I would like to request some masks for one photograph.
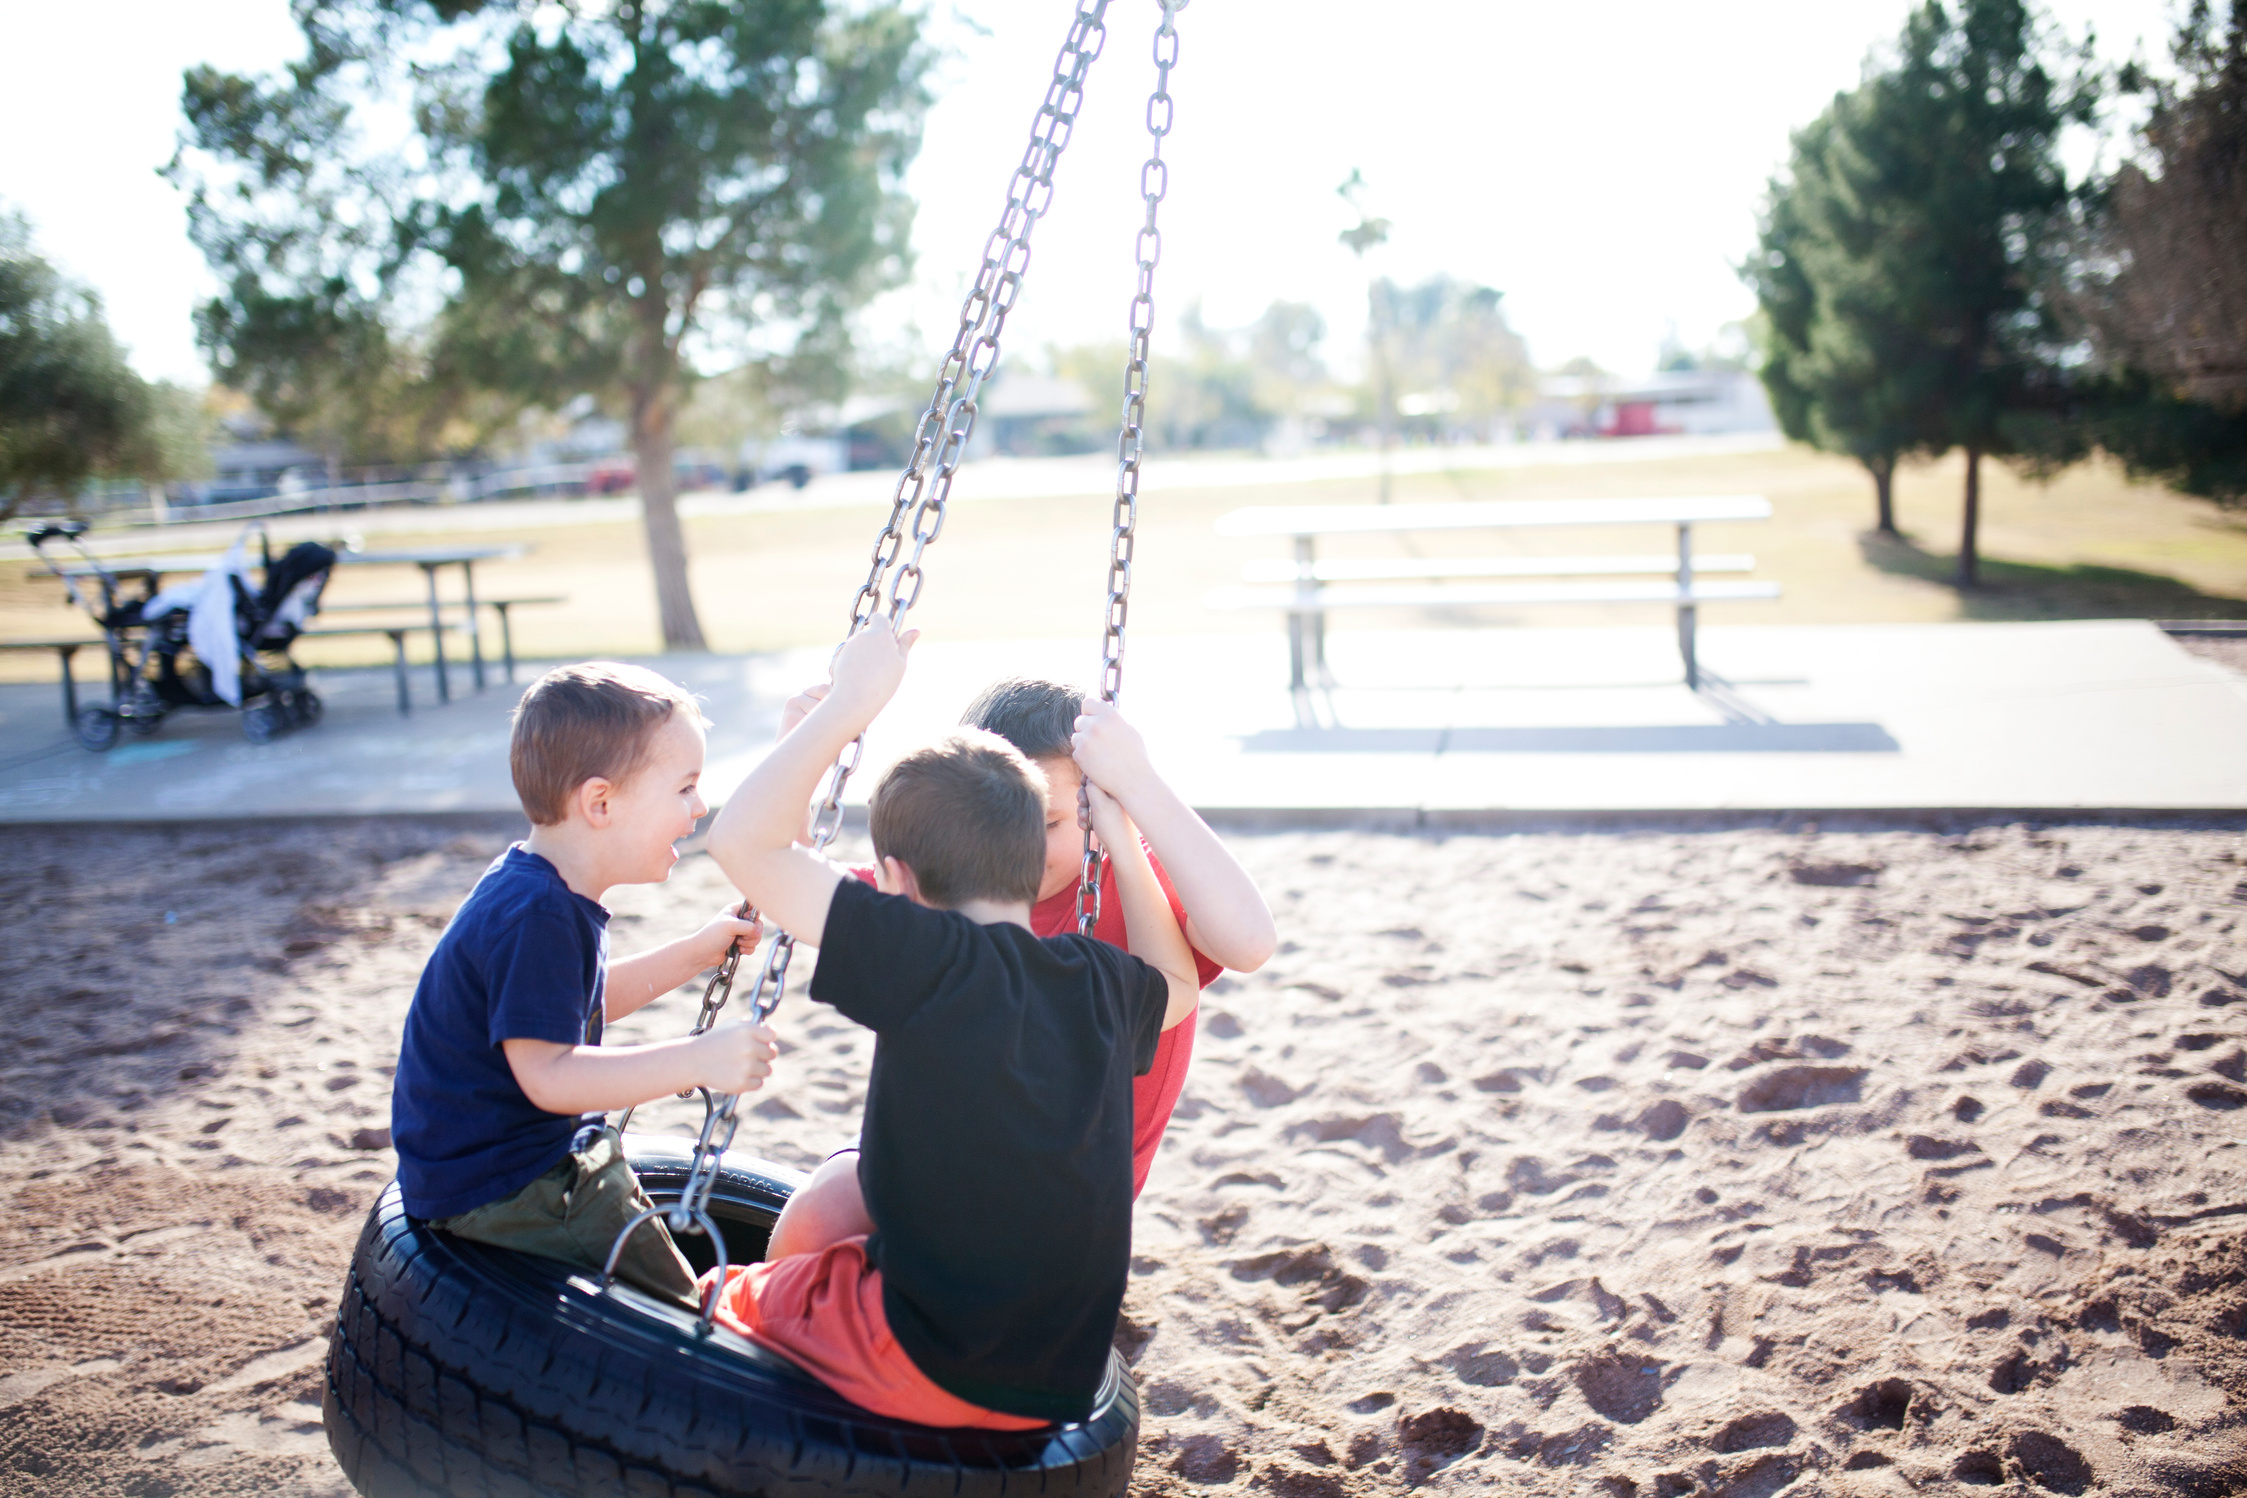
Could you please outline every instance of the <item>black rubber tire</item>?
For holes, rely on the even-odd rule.
[[[316,725],[323,717],[324,705],[317,692],[307,687],[296,690],[292,695],[289,714],[297,727],[310,727]]]
[[[932,1430],[866,1413],[779,1358],[721,1329],[699,1336],[691,1314],[558,1264],[449,1237],[405,1216],[394,1184],[368,1216],[347,1280],[327,1362],[324,1420],[332,1451],[355,1488],[369,1498],[596,1498],[753,1498],[758,1495],[941,1493],[953,1498],[997,1498],[1034,1491],[1043,1498],[1114,1498],[1128,1491],[1140,1417],[1136,1386],[1120,1357],[1114,1357],[1097,1408],[1087,1422],[1024,1434]],[[710,1203],[735,1263],[754,1260],[798,1175],[736,1154],[728,1157]],[[675,1201],[690,1163],[685,1141],[631,1136],[626,1151],[654,1199]],[[681,1246],[700,1269],[712,1259],[707,1245],[690,1236]]]
[[[98,753],[107,751],[116,744],[122,721],[117,713],[106,707],[90,706],[79,710],[74,723],[74,730],[77,741],[85,749]]]
[[[279,703],[270,697],[242,708],[241,725],[245,738],[252,744],[263,745],[280,736],[288,727],[287,715]]]

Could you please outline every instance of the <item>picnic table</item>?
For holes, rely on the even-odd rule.
[[[1762,495],[1640,498],[1247,507],[1219,517],[1215,530],[1228,537],[1284,536],[1293,540],[1292,560],[1253,561],[1243,568],[1243,581],[1280,586],[1216,588],[1204,600],[1211,609],[1273,608],[1285,613],[1289,631],[1292,691],[1300,706],[1314,673],[1321,687],[1334,685],[1325,657],[1325,614],[1341,607],[1409,608],[1621,602],[1673,603],[1686,684],[1697,691],[1700,681],[1695,635],[1699,603],[1779,597],[1778,584],[1762,580],[1706,581],[1702,574],[1752,571],[1755,558],[1744,554],[1694,554],[1691,533],[1695,524],[1769,519],[1772,506]],[[1321,560],[1315,550],[1320,536],[1612,525],[1674,525],[1674,553],[1582,557],[1528,556]],[[1537,581],[1465,583],[1455,580],[1487,578],[1541,579]],[[1552,581],[1576,577],[1601,577],[1599,582]]]
[[[439,595],[438,572],[454,565],[461,569],[474,686],[479,692],[487,685],[473,570],[476,563],[524,556],[529,547],[520,543],[492,545],[395,550],[338,552],[337,566],[412,565],[422,570],[426,584],[428,624],[434,643],[437,686],[440,702],[449,702],[449,669],[445,654],[443,604]],[[104,570],[116,577],[146,577],[153,581],[169,574],[206,571],[223,561],[222,554],[168,554],[141,558],[104,559],[99,569],[83,562],[62,569],[66,576],[87,577]],[[506,604],[553,601],[519,599],[497,601],[507,645],[507,677],[513,679],[511,636],[506,617]],[[362,630],[313,630],[310,634],[392,633],[386,626],[369,626]],[[393,633],[393,645],[398,647],[402,711],[404,703],[402,637]],[[344,608],[419,608],[420,602],[398,604],[338,606]]]

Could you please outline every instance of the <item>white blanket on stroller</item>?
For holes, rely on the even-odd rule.
[[[246,540],[237,540],[217,565],[196,580],[163,589],[143,608],[142,618],[152,620],[185,607],[189,612],[188,639],[197,659],[209,670],[213,691],[231,706],[241,705],[240,667],[241,647],[237,624],[233,579],[240,578],[247,585]]]

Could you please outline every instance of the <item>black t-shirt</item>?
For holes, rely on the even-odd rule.
[[[868,1254],[883,1273],[883,1305],[894,1336],[917,1367],[950,1393],[991,1410],[1059,1422],[1084,1418],[1098,1393],[1126,1283],[1130,1240],[1132,1077],[1150,1068],[1169,996],[1163,974],[1128,953],[1089,937],[1040,938],[1014,924],[985,925],[844,879],[834,892],[810,994],[876,1032],[858,1175],[875,1231]]]

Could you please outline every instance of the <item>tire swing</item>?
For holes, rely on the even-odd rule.
[[[1088,1419],[1025,1433],[930,1429],[859,1410],[784,1359],[715,1323],[716,1287],[698,1314],[560,1263],[452,1237],[406,1215],[394,1183],[369,1213],[347,1277],[326,1363],[323,1423],[343,1473],[367,1498],[641,1498],[752,1498],[769,1493],[878,1495],[923,1492],[978,1498],[1033,1491],[1048,1498],[1115,1498],[1128,1488],[1140,1421],[1137,1386],[1115,1353]],[[1030,235],[1051,204],[1054,169],[1077,120],[1086,76],[1105,39],[1107,0],[1081,0],[941,371],[850,618],[852,633],[881,613],[900,625],[922,588],[922,552],[941,534],[949,493],[1030,257]],[[628,1134],[625,1153],[695,1271],[758,1260],[800,1172],[730,1152],[739,1098],[704,1093],[705,1122],[696,1140]],[[1168,178],[1160,143],[1170,127],[1178,0],[1164,0],[1154,48],[1159,79],[1146,116],[1155,147],[1140,179],[1148,216],[1139,235],[1103,655],[1102,698],[1116,700],[1136,511],[1158,205]],[[842,828],[842,791],[863,753],[863,739],[848,744],[827,777],[810,829],[810,845],[823,852]],[[795,942],[783,932],[770,942],[747,1006],[760,1022],[779,1005]],[[738,948],[711,978],[694,1031],[707,1030],[731,995]],[[1098,915],[1097,865],[1088,838],[1079,920]]]

